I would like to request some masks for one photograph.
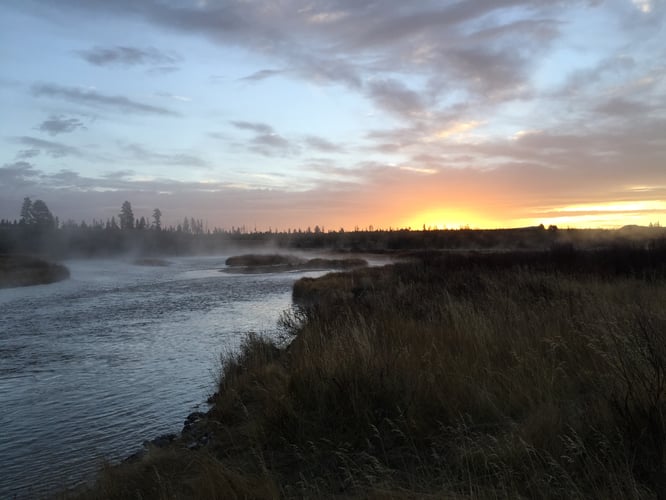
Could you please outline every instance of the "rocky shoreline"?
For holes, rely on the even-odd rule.
[[[151,448],[165,448],[175,445],[179,445],[190,450],[197,450],[208,444],[211,440],[211,435],[207,428],[208,412],[195,411],[189,414],[184,421],[182,429],[179,433],[168,433],[162,434],[150,440],[146,440],[142,443],[143,448],[131,454],[122,460],[121,463],[128,464],[137,462],[144,458]]]

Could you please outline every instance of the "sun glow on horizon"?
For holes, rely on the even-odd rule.
[[[435,209],[425,210],[409,217],[404,219],[401,223],[401,227],[408,227],[413,230],[426,229],[453,229],[468,228],[479,229],[496,228],[504,225],[496,220],[490,220],[469,209],[449,208],[437,208]]]
[[[530,221],[531,222],[537,221],[546,225],[552,225],[575,228],[594,228],[613,229],[628,225],[639,225],[646,226],[652,223],[662,223],[666,218],[666,201],[658,200],[636,200],[634,201],[611,201],[603,203],[582,203],[550,208],[541,212],[541,216]]]
[[[473,229],[493,229],[527,227],[543,225],[547,227],[553,225],[562,228],[588,229],[592,228],[605,229],[615,229],[629,225],[649,226],[651,223],[663,225],[666,220],[666,201],[658,200],[619,201],[615,200],[606,202],[574,203],[568,205],[536,209],[527,218],[518,214],[494,212],[489,218],[486,210],[464,207],[428,208],[416,211],[411,215],[401,219],[399,227],[415,230],[428,229],[436,230],[468,228]]]

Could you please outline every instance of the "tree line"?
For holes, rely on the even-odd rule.
[[[53,215],[45,202],[40,199],[33,201],[29,197],[25,197],[20,211],[20,219],[12,221],[5,219],[0,220],[0,227],[6,227],[14,225],[27,226],[37,229],[45,230],[81,228],[85,229],[126,230],[151,230],[162,231],[162,211],[158,208],[153,208],[152,215],[149,220],[145,216],[135,217],[131,203],[127,200],[122,203],[117,219],[115,215],[105,220],[92,219],[92,223],[84,220],[78,223],[72,219],[62,222],[58,217]],[[207,231],[206,226],[202,220],[191,217],[185,217],[182,222],[174,226],[169,226],[163,230],[184,232],[191,234],[202,234]]]
[[[558,230],[554,226],[546,229],[543,225],[525,228],[485,230],[432,230],[414,231],[409,229],[387,230],[371,228],[349,230],[327,230],[322,226],[284,231],[248,229],[244,225],[230,229],[210,228],[201,220],[186,217],[178,224],[165,227],[162,221],[162,210],[154,208],[149,219],[144,216],[137,217],[129,201],[123,202],[118,213],[105,221],[99,220],[76,222],[72,220],[61,222],[50,210],[44,201],[25,198],[20,210],[20,220],[0,220],[0,254],[14,253],[39,255],[58,259],[78,257],[116,256],[128,253],[147,256],[225,253],[232,250],[259,248],[269,245],[274,248],[355,252],[388,252],[430,249],[504,249],[508,248],[545,249],[560,245],[588,246],[623,241],[629,242],[662,239],[666,237],[665,229],[655,225],[650,228],[614,231],[602,230]]]

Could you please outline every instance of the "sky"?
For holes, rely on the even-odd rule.
[[[270,0],[3,0],[0,15],[0,218],[17,220],[23,198],[42,199],[62,222],[116,217],[124,200],[131,202],[135,216],[150,218],[154,208],[161,209],[163,224],[176,224],[186,216],[204,220],[209,227],[283,230],[319,226],[329,230],[363,228],[496,228],[554,224],[560,227],[618,227],[630,224],[666,223],[666,0],[465,0]]]

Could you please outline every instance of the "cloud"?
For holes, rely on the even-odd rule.
[[[296,52],[289,56],[290,62],[296,66],[296,73],[306,80],[314,82],[318,84],[342,84],[351,89],[360,90],[363,86],[363,82],[362,73],[358,67],[349,60],[338,57],[332,58],[326,55],[315,55],[308,53]]]
[[[585,68],[575,70],[568,75],[565,82],[560,89],[556,91],[555,95],[560,98],[574,95],[584,93],[589,89],[593,89],[597,87],[600,82],[625,78],[638,68],[638,64],[634,57],[627,55],[615,55],[611,57],[605,58]]]
[[[40,155],[41,151],[40,149],[35,148],[31,148],[29,149],[21,150],[16,154],[16,158],[17,160],[28,159],[36,157]]]
[[[273,128],[266,124],[257,122],[239,121],[229,121],[234,126],[242,130],[249,130],[255,132],[259,134],[270,134],[274,133]]]
[[[334,143],[324,138],[316,136],[307,136],[304,140],[308,147],[318,151],[329,153],[340,153],[344,152],[344,148],[340,145]]]
[[[652,108],[646,104],[636,101],[617,97],[606,101],[596,107],[596,110],[601,113],[620,117],[624,119],[629,115],[642,115],[650,112]]]
[[[180,166],[199,167],[203,168],[208,167],[208,163],[203,159],[194,155],[182,153],[162,153],[148,150],[142,145],[134,143],[122,145],[120,146],[131,155],[133,159],[145,164],[147,163],[159,165],[169,165]]]
[[[284,70],[264,69],[265,70],[260,70],[244,77],[243,77],[238,80],[245,81],[250,81],[255,82],[267,79],[284,73]]]
[[[76,118],[67,118],[62,115],[52,115],[38,126],[38,130],[45,132],[52,136],[60,134],[73,132],[78,129],[85,129],[83,122]]]
[[[269,134],[260,134],[252,139],[252,143],[260,147],[265,147],[281,149],[286,149],[290,147],[289,141],[279,135],[275,133]]]
[[[248,150],[261,155],[270,157],[275,156],[288,156],[299,152],[298,147],[294,145],[288,140],[277,133],[270,125],[259,122],[237,121],[229,121],[233,126],[239,129],[254,132],[255,136],[249,141]]]
[[[77,148],[60,143],[27,136],[15,138],[15,142],[30,147],[30,152],[31,156],[37,156],[38,152],[43,151],[49,156],[53,158],[59,158],[69,156],[82,156],[81,151]]]
[[[109,65],[124,66],[151,65],[158,66],[171,65],[180,61],[179,57],[159,50],[153,47],[143,48],[124,46],[116,46],[112,47],[97,47],[87,50],[82,50],[77,52],[81,57],[89,63],[98,66],[105,66]]]
[[[416,117],[423,114],[425,108],[425,104],[421,95],[416,92],[411,90],[401,82],[395,79],[384,79],[370,82],[368,91],[368,95],[382,108],[387,111],[402,117]]]
[[[192,101],[192,98],[185,96],[184,96],[173,94],[166,92],[156,92],[155,95],[157,96],[166,98],[182,102],[188,102]]]
[[[124,113],[133,113],[164,116],[179,116],[179,114],[167,108],[152,105],[134,101],[124,96],[115,96],[102,94],[94,90],[86,90],[74,87],[66,87],[53,84],[37,84],[32,87],[32,95],[39,97],[46,97],[59,98],[77,104],[99,108],[109,109],[113,111]]]
[[[294,146],[285,138],[275,133],[270,133],[268,134],[258,134],[252,140],[251,138],[249,150],[264,156],[287,156],[298,153],[298,149]]]
[[[0,184],[8,188],[8,195],[10,190],[17,189],[22,189],[36,183],[40,173],[31,163],[24,161],[18,161],[16,162],[4,164],[0,169]]]

